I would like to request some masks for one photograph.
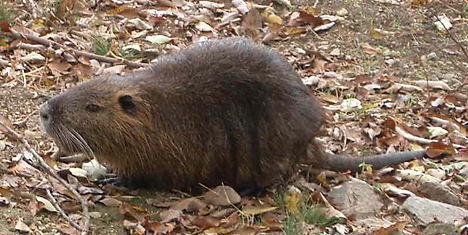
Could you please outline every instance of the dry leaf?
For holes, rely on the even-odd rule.
[[[6,32],[10,32],[10,25],[8,21],[6,20],[0,20],[0,27],[1,31]]]
[[[262,35],[259,31],[259,29],[262,25],[262,18],[260,13],[257,9],[253,8],[246,14],[247,15],[243,18],[242,25],[242,29],[245,34],[250,37],[254,39]]]
[[[201,228],[205,229],[219,226],[221,222],[221,219],[212,217],[210,216],[198,216],[192,220],[192,224],[193,224]]]
[[[145,228],[150,231],[153,231],[155,235],[156,234],[166,234],[171,233],[174,229],[175,228],[174,225],[167,223],[164,224],[159,222],[153,221],[149,222],[148,221],[145,225]]]
[[[441,81],[431,81],[421,80],[419,81],[414,81],[414,83],[418,85],[418,86],[423,88],[427,87],[434,88],[451,91],[452,90],[445,82]]]
[[[30,233],[31,231],[31,230],[26,224],[22,222],[22,219],[19,219],[15,225],[15,230],[21,233]]]
[[[51,212],[57,212],[57,211],[53,205],[50,201],[42,197],[38,196],[36,196],[37,201],[39,202],[38,205],[38,206],[41,210],[42,208],[47,210]]]
[[[372,235],[397,235],[404,234],[403,232],[404,228],[408,222],[398,222],[386,228],[381,228],[378,230],[372,233]]]
[[[426,154],[431,158],[435,158],[439,157],[443,154],[451,154],[453,155],[457,153],[457,152],[453,145],[451,144],[448,145],[438,141],[434,141],[436,142],[431,143],[426,151]]]
[[[322,18],[309,13],[303,10],[298,10],[300,11],[297,11],[292,14],[288,23],[288,26],[294,27],[296,26],[300,26],[306,24],[310,25],[314,28],[325,24],[325,22]]]
[[[191,212],[195,212],[200,211],[206,208],[207,205],[203,202],[200,200],[196,198],[188,198],[184,199],[174,206],[170,208],[173,208],[171,209],[183,211],[185,210]]]
[[[266,207],[262,207],[247,209],[242,211],[243,214],[248,215],[257,215],[272,211],[273,211],[279,208],[275,206],[268,206]],[[294,203],[293,201],[292,203]]]
[[[120,213],[125,216],[126,215],[130,216],[134,218],[140,222],[145,222],[146,220],[146,215],[143,213],[145,212],[143,208],[131,205],[130,203],[124,202],[120,205],[119,209]]]
[[[209,191],[203,195],[205,203],[216,205],[219,206],[227,206],[239,203],[241,201],[241,197],[239,195],[235,190],[228,186],[219,186],[214,189]]]

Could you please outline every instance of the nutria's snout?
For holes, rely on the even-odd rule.
[[[49,131],[51,124],[52,126],[52,121],[53,109],[50,103],[51,102],[47,102],[42,105],[41,105],[39,113],[41,126],[42,130],[48,133],[48,129]]]
[[[50,108],[50,106],[47,102],[42,105],[41,104],[40,111],[40,116],[41,122],[48,122],[50,118],[49,112]]]

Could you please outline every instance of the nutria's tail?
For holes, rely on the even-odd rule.
[[[312,164],[312,168],[322,169],[326,169],[338,172],[350,171],[353,172],[361,172],[361,163],[372,165],[374,169],[380,169],[389,166],[413,160],[422,158],[426,156],[426,150],[409,152],[399,152],[387,154],[364,157],[353,157],[342,155],[335,155],[329,154],[323,151],[320,145],[314,140],[310,144],[308,150],[306,164]]]

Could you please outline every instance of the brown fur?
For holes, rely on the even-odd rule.
[[[215,186],[221,183],[236,187],[265,187],[289,178],[296,171],[299,162],[313,163],[316,167],[342,170],[332,158],[323,152],[313,140],[323,121],[323,111],[321,107],[289,63],[275,51],[241,38],[230,38],[193,45],[177,54],[163,57],[150,68],[124,76],[101,76],[72,88],[47,102],[41,109],[42,126],[55,141],[62,151],[69,153],[83,152],[96,158],[124,177],[153,186],[166,189],[176,188],[185,189],[196,186],[201,183],[207,186]],[[345,164],[359,164],[358,160],[345,160]]]

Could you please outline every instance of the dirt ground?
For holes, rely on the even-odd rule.
[[[457,42],[466,47],[468,36],[468,3],[463,1],[433,1],[426,6],[413,6],[406,1],[392,3],[374,0],[323,0],[314,7],[323,15],[335,15],[343,8],[349,12],[330,29],[316,33],[311,32],[287,37],[282,40],[270,42],[269,46],[276,48],[287,57],[304,78],[312,74],[305,58],[297,55],[298,49],[318,51],[336,65],[334,73],[349,79],[360,76],[376,77],[384,75],[391,77],[398,83],[408,83],[413,80],[445,81],[450,87],[460,87],[466,79],[467,59]],[[41,104],[68,87],[84,79],[73,76],[55,77],[52,84],[43,85],[44,78],[50,79],[46,66],[37,66],[38,71],[28,71],[11,76],[7,76],[6,67],[2,68],[0,76],[0,115],[8,118],[14,125],[15,130],[23,134],[33,148],[42,154],[53,150],[53,143],[40,129],[38,110]],[[12,199],[9,206],[0,205],[0,234],[19,234],[13,230],[19,217],[33,230],[32,234],[62,234],[67,224],[58,214],[43,210],[34,216],[30,212],[29,200],[21,197]],[[99,218],[92,219],[91,227],[94,234],[127,234],[121,222],[125,219],[117,207],[107,207],[98,203],[89,209],[101,212]],[[0,166],[8,166],[15,157],[25,152],[21,143],[9,141],[4,135],[0,134]],[[434,26],[434,15],[444,15],[452,19],[453,28],[449,31],[456,42],[448,35],[443,33]],[[169,194],[149,191],[142,201],[147,199],[163,201],[168,198]],[[413,116],[405,116],[404,111],[388,109],[382,116],[393,114],[418,124],[421,120],[412,120]],[[292,2],[293,6],[310,7],[314,5],[315,1]],[[417,103],[426,98],[420,93],[412,93],[408,95]],[[377,53],[366,53],[365,44],[382,51]],[[344,96],[357,92],[357,88],[340,90]],[[165,31],[174,32],[169,22],[158,27],[168,27]],[[459,114],[464,124],[468,122],[467,115]],[[314,90],[319,97],[329,91]],[[219,33],[219,37],[229,36],[233,33]],[[0,173],[0,183],[8,176]],[[419,106],[419,109],[428,111],[433,109]],[[362,119],[358,116],[352,119],[357,123]],[[155,207],[149,207],[149,211],[157,211]],[[326,127],[335,125],[330,121]],[[442,113],[451,113],[446,108]],[[458,92],[466,94],[463,88]],[[327,79],[323,73],[319,75]],[[181,41],[187,40],[180,36]]]

